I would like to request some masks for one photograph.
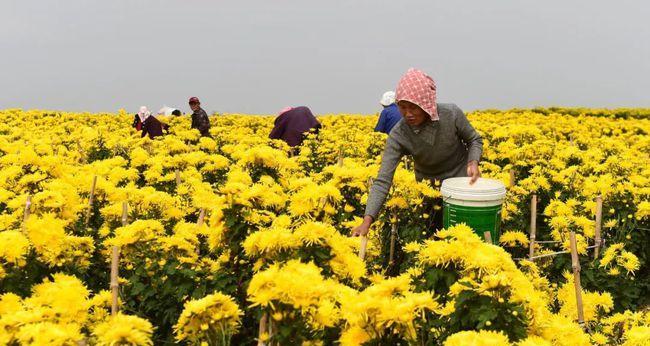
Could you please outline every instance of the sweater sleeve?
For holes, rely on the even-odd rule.
[[[456,114],[456,125],[458,133],[461,138],[466,144],[468,147],[468,161],[480,161],[483,149],[483,141],[481,136],[473,127],[469,122],[466,116],[463,112],[459,107],[455,106],[454,111]]]
[[[371,216],[375,221],[385,201],[392,183],[395,171],[404,153],[399,143],[390,135],[387,140],[382,158],[380,169],[377,177],[374,181],[369,193],[366,207],[365,214]]]

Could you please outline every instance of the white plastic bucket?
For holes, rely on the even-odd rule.
[[[474,206],[476,207],[501,205],[505,199],[506,193],[506,188],[502,182],[494,179],[479,178],[474,184],[470,185],[470,178],[466,177],[458,177],[456,178],[450,178],[443,181],[441,187],[441,194],[444,201],[450,204],[465,206]]]
[[[501,182],[496,180],[479,178],[473,185],[469,184],[470,178],[462,177],[443,180],[441,191],[443,202],[443,224],[444,228],[463,223],[471,227],[480,238],[483,238],[485,232],[490,232],[491,237],[493,244],[497,244],[500,236],[501,212],[502,206],[506,193],[505,187]]]

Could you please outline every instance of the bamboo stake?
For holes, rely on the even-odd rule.
[[[118,291],[119,287],[118,278],[118,268],[119,254],[119,250],[118,246],[113,246],[112,249],[111,268],[110,279],[111,297],[112,295],[111,304],[111,315],[114,316],[118,313]]]
[[[596,206],[596,210],[595,233],[595,242],[594,255],[594,259],[597,259],[599,256],[600,248],[602,244],[601,234],[602,222],[602,196],[598,195],[596,199],[597,204]]]
[[[205,212],[206,211],[202,208],[201,207],[199,214],[198,220],[197,221],[197,225],[200,227],[204,224]]]
[[[264,312],[260,320],[259,328],[258,333],[258,346],[266,346],[267,344],[262,339],[265,332],[267,331],[268,327],[268,312]]]
[[[343,160],[343,149],[341,148],[339,148],[338,157],[338,166],[341,167],[342,167],[344,163]]]
[[[111,299],[111,315],[114,316],[118,313],[119,309],[118,304],[119,284],[118,277],[119,253],[119,246],[113,246],[112,249],[111,266],[110,279]],[[128,221],[128,206],[127,202],[123,202],[122,207],[122,227],[126,226]]]
[[[362,260],[366,259],[365,258],[367,247],[368,240],[367,236],[361,236],[360,245],[359,258]]]
[[[97,176],[94,176],[90,192],[88,208],[86,212],[85,221],[85,226],[88,227],[90,219],[92,212],[94,201],[94,197],[97,180]]]
[[[528,258],[530,261],[541,258],[554,256],[562,254],[567,254],[571,252],[569,251],[559,251],[557,252],[549,253],[535,256]]]
[[[177,170],[175,172],[175,180],[177,188],[178,188],[178,185],[179,187],[181,183],[181,179],[180,172],[181,171]]]
[[[531,261],[540,258],[561,255],[567,253],[571,253],[571,251],[567,250],[563,251],[561,251],[553,252],[528,258],[514,258],[517,260],[522,260],[526,259]],[[592,249],[596,247],[596,245],[590,245],[592,246],[587,246],[586,250]]]
[[[580,276],[580,269],[581,271],[579,260],[575,235],[575,231],[570,231],[570,241],[573,273],[577,307],[578,321],[581,326],[584,325],[584,312],[583,307],[581,287]]]
[[[510,171],[510,181],[509,185],[511,188],[515,186],[516,182],[516,179],[515,172],[512,168]]]
[[[537,206],[537,195],[533,193],[531,200],[531,208],[530,229],[529,252],[529,258],[532,260],[534,256],[534,251],[536,240],[536,228]]]
[[[82,157],[81,156],[81,161],[82,163],[86,163],[87,161],[86,153],[83,149],[81,145],[79,140],[76,141],[76,142],[78,149],[78,150]]]
[[[28,194],[27,199],[25,204],[24,215],[23,223],[22,227],[24,232],[26,228],[26,224],[30,216],[30,210],[32,202],[32,200],[31,202],[32,196]]]
[[[122,216],[121,220],[122,224],[123,227],[127,225],[128,219],[128,206],[127,202],[123,202],[122,207]]]
[[[270,318],[269,321],[269,341],[270,339],[269,345],[272,346],[277,346],[278,344],[277,342],[273,342],[273,340],[272,339],[275,334],[277,327],[275,322],[273,318]]]
[[[403,161],[404,167],[406,170],[410,170],[410,167],[409,162],[406,156],[404,156]]]
[[[535,256],[531,258],[515,258],[515,260],[525,260],[523,259],[529,260],[533,260],[546,257],[556,256],[562,254],[568,254],[572,252],[569,250],[564,250],[566,251],[561,251],[550,253],[539,255]],[[587,246],[586,248],[587,250],[592,249],[596,247],[595,245],[591,246]]]
[[[397,222],[396,217],[397,217],[394,213],[393,215],[394,221],[391,226],[390,244],[389,253],[389,265],[392,265],[394,261],[394,255],[395,245],[397,233]]]
[[[491,233],[489,231],[485,231],[487,232],[484,232],[484,237],[486,242],[490,244],[493,244],[492,237],[491,238]]]

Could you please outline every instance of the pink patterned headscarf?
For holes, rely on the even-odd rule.
[[[409,68],[407,72],[401,77],[396,90],[396,101],[408,101],[417,105],[425,111],[430,117],[434,121],[439,119],[437,109],[436,84],[432,78],[420,70],[413,68]]]
[[[283,114],[293,109],[293,107],[286,107],[282,109],[278,114],[278,116]]]

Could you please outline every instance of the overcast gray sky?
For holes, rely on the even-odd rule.
[[[373,113],[379,109],[378,101],[383,91],[392,89],[408,67],[417,67],[427,72],[438,82],[439,102],[453,102],[465,109],[524,107],[558,105],[600,107],[650,107],[650,1],[558,1],[484,1],[392,1],[378,0],[354,1],[258,0],[254,1],[72,0],[0,0],[0,109],[17,107],[79,111],[115,111],[122,107],[134,113],[141,104],[156,110],[164,104],[188,110],[187,98],[198,95],[206,110],[223,112],[274,113],[288,105],[307,105],[316,113]]]

